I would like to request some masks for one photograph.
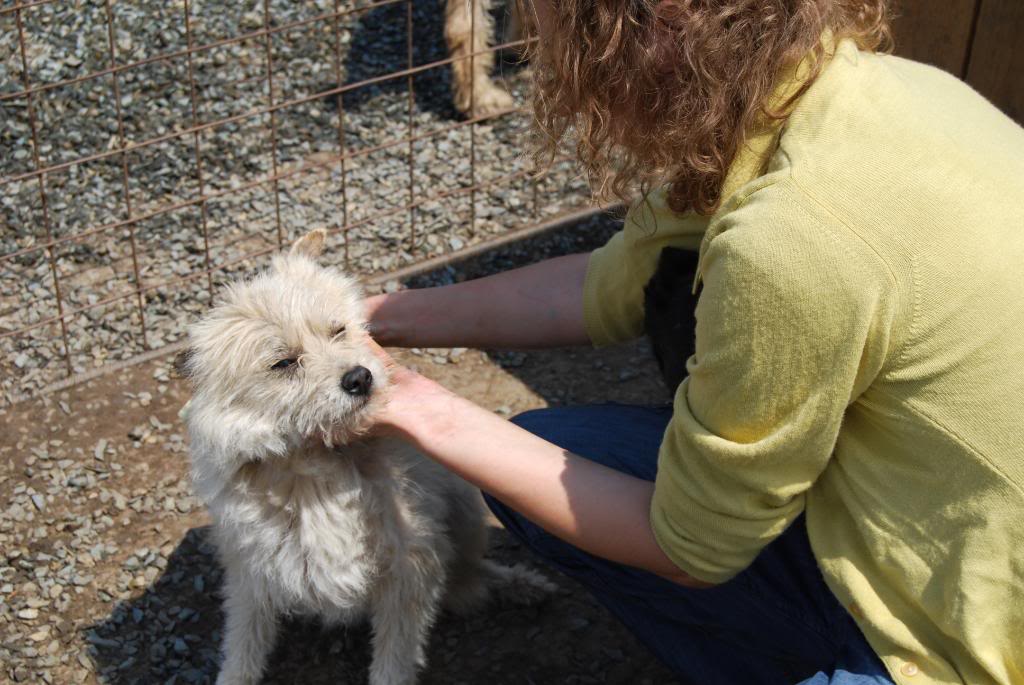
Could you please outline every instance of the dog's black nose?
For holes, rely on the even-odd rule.
[[[341,380],[341,387],[347,393],[354,396],[363,396],[369,393],[372,383],[372,375],[370,371],[362,366],[356,366],[345,373]]]

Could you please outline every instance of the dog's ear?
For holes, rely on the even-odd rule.
[[[187,348],[175,356],[173,364],[173,368],[177,376],[187,379],[193,378],[194,374],[194,370],[191,363],[195,352],[193,348]]]
[[[289,254],[305,256],[311,259],[315,259],[323,253],[325,244],[326,232],[322,227],[311,231],[294,242]]]

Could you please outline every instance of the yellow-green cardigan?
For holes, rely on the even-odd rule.
[[[642,290],[664,245],[700,247],[702,288],[697,309],[696,347],[661,449],[651,520],[659,543],[682,570],[704,581],[725,582],[749,564],[761,549],[805,510],[810,541],[823,575],[899,683],[1024,683],[1024,130],[952,75],[900,58],[864,53],[845,40],[783,125],[750,138],[730,172],[721,208],[711,217],[672,214],[660,192],[632,208],[623,231],[592,256],[584,289],[588,334],[597,346],[633,338],[642,333]]]

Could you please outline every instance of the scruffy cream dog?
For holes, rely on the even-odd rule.
[[[479,494],[471,486],[399,441],[377,438],[359,440],[386,384],[386,370],[368,348],[360,291],[353,280],[314,262],[324,247],[324,231],[314,231],[297,241],[289,254],[276,257],[269,271],[229,287],[221,302],[190,329],[190,348],[179,361],[182,373],[192,380],[195,392],[187,411],[195,492],[205,501],[214,520],[215,541],[225,574],[226,631],[220,685],[257,683],[274,644],[278,617],[285,615],[314,615],[331,624],[370,616],[373,632],[371,685],[412,684],[423,659],[428,631],[442,602],[454,610],[468,610],[485,598],[494,579],[511,586],[523,602],[547,593],[553,586],[538,574],[522,567],[505,568],[481,559],[487,542]]]

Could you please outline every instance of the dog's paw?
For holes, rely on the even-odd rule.
[[[395,662],[383,663],[374,660],[370,669],[368,681],[369,685],[415,685],[417,680],[416,673],[416,669]]]
[[[508,92],[489,82],[486,86],[482,85],[477,87],[473,100],[471,113],[473,117],[489,116],[513,108],[514,100]]]
[[[507,566],[485,561],[486,570],[491,577],[493,593],[500,603],[513,606],[530,606],[543,602],[559,591],[559,587],[544,575],[520,563]]]

